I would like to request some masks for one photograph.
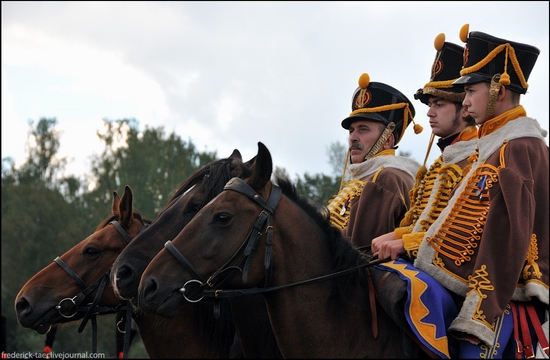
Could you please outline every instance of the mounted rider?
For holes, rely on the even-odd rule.
[[[414,184],[414,175],[421,165],[409,158],[395,155],[397,144],[401,141],[408,126],[414,122],[415,109],[408,98],[395,88],[380,82],[371,82],[368,74],[364,73],[359,78],[359,85],[352,97],[352,113],[341,122],[342,127],[349,131],[348,143],[349,147],[344,171],[349,170],[350,179],[333,198],[327,206],[332,224],[340,228],[345,236],[349,237],[352,243],[358,247],[369,246],[373,238],[396,228],[410,206],[408,194]],[[419,133],[423,129],[418,125],[414,125],[415,132]]]

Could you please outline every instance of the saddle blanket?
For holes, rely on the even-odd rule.
[[[497,335],[493,346],[489,347],[482,343],[474,345],[466,341],[459,341],[447,336],[447,330],[452,322],[458,315],[458,311],[451,295],[446,289],[428,274],[414,267],[412,263],[400,259],[375,265],[377,269],[396,273],[407,283],[407,297],[404,310],[406,319],[412,331],[427,348],[441,358],[503,358],[507,343],[513,340],[513,319],[509,306],[502,316],[495,323],[495,331]]]

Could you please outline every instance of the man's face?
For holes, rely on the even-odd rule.
[[[351,162],[354,164],[362,162],[385,128],[384,124],[376,121],[364,120],[359,120],[352,123],[349,128],[349,136],[348,140],[350,152]]]
[[[444,139],[463,130],[467,125],[466,121],[462,121],[460,112],[457,112],[455,103],[441,98],[432,96],[428,101],[428,110],[427,115],[429,118],[429,124],[434,135]]]
[[[489,84],[484,82],[480,82],[473,84],[468,84],[464,86],[465,94],[466,92],[465,98],[462,104],[466,107],[469,114],[473,117],[478,125],[485,123],[487,112],[487,106],[489,98]]]

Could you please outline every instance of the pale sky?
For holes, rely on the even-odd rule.
[[[291,176],[317,173],[332,174],[326,149],[333,142],[347,143],[347,132],[339,124],[351,111],[351,98],[361,74],[367,72],[373,81],[386,83],[400,90],[413,102],[416,111],[415,122],[424,126],[423,134],[415,135],[410,125],[398,149],[408,151],[420,164],[424,160],[430,134],[425,105],[414,99],[413,94],[428,82],[435,53],[433,42],[438,33],[445,33],[447,41],[463,45],[459,38],[460,27],[467,23],[471,31],[481,31],[497,37],[537,46],[541,52],[528,81],[529,89],[521,101],[529,116],[535,118],[547,131],[549,122],[549,1],[401,2],[224,2],[47,2],[24,2],[2,1],[2,158],[12,156],[18,164],[24,161],[29,119],[56,118],[61,132],[59,155],[70,159],[65,173],[80,177],[90,169],[90,156],[101,152],[103,147],[96,135],[104,118],[111,120],[130,118],[138,120],[139,128],[164,126],[166,136],[174,131],[185,141],[191,139],[200,151],[216,151],[219,158],[228,156],[238,147],[246,161],[257,153],[257,141],[263,142],[271,152],[275,166],[284,167]],[[440,154],[434,145],[427,165]]]

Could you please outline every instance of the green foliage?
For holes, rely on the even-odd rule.
[[[336,177],[332,177],[322,174],[309,175],[307,172],[303,179],[297,178],[294,182],[299,193],[316,202],[321,206],[327,205],[329,200],[339,191],[340,179]]]
[[[178,185],[195,171],[210,162],[216,159],[216,153],[198,152],[192,141],[186,142],[173,133],[166,137],[162,128],[146,128],[144,132],[139,132],[136,120],[120,120],[112,122],[104,120],[106,132],[97,136],[105,143],[105,148],[102,154],[92,159],[91,182],[96,186],[83,196],[85,206],[91,209],[93,213],[109,210],[113,189],[119,189],[129,184],[136,195],[134,206],[146,216],[151,217],[159,212],[167,202]]]

